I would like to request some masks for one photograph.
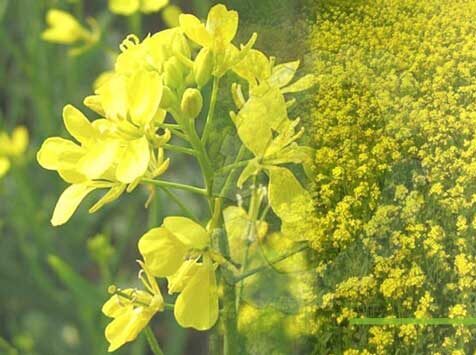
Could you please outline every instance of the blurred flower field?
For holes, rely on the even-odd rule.
[[[474,325],[356,325],[356,318],[468,318],[476,315],[476,46],[476,0],[413,0],[0,0],[0,315],[0,355],[120,354],[141,355],[344,354],[476,354]]]

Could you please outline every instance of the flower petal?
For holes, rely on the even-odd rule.
[[[207,20],[206,29],[213,37],[217,37],[218,40],[227,43],[231,42],[235,36],[238,28],[239,17],[237,12],[232,10],[229,11],[224,5],[219,4],[212,7],[209,12]]]
[[[145,13],[150,13],[159,11],[161,9],[166,6],[169,2],[169,0],[142,0],[141,5],[141,11]]]
[[[137,11],[139,8],[140,4],[140,0],[109,0],[109,8],[111,12],[122,15],[130,15]]]
[[[81,202],[86,196],[97,187],[84,184],[74,184],[65,189],[59,198],[55,207],[51,221],[52,225],[55,226],[61,225],[67,222],[75,211]]]
[[[65,126],[69,133],[80,143],[85,144],[89,142],[96,137],[96,131],[89,120],[85,117],[83,113],[71,105],[66,105],[63,110],[63,118]]]
[[[154,71],[147,71],[143,70],[138,72],[128,80],[128,93],[129,113],[132,121],[138,125],[144,127],[153,119],[158,110],[162,95],[162,84],[161,79],[158,73]]]
[[[200,265],[196,272],[191,278],[181,293],[177,298],[174,309],[174,314],[177,321],[182,327],[191,327],[201,331],[209,329],[215,324],[218,318],[219,305],[218,304],[218,296],[214,266],[210,262]]]
[[[107,140],[98,142],[93,146],[89,147],[87,153],[78,161],[79,171],[92,180],[100,177],[113,163],[117,156],[119,149],[119,142],[116,140]]]
[[[78,145],[71,141],[58,137],[53,137],[45,140],[37,154],[37,160],[42,167],[49,170],[58,170],[65,167],[69,167],[72,165],[76,165],[80,158],[84,155],[84,151]]]
[[[270,85],[276,87],[280,88],[290,83],[296,73],[300,63],[299,59],[296,61],[282,64],[278,65],[273,68],[271,76],[269,80]]]
[[[145,136],[135,140],[129,141],[126,147],[122,148],[122,154],[120,154],[116,172],[116,176],[119,181],[127,184],[131,183],[139,177],[145,174],[149,164],[150,158],[149,144]]]
[[[209,243],[209,236],[207,232],[204,227],[190,219],[185,217],[176,216],[165,218],[163,224],[166,229],[172,233],[185,245],[190,248],[200,249],[204,249]]]
[[[170,232],[166,228],[160,227],[150,230],[140,238],[138,245],[139,250],[145,261],[147,267],[154,276],[159,277],[165,277],[174,274],[180,267],[183,262],[188,249],[184,244],[180,241]]]
[[[111,352],[116,350],[126,343],[134,340],[138,335],[147,325],[156,312],[155,310],[147,307],[139,307],[134,309],[130,308],[126,309],[122,314],[114,319],[106,328],[105,335],[110,344],[108,351]]]
[[[3,157],[0,157],[0,178],[4,176],[8,171],[10,168],[10,162],[7,158]]]
[[[179,18],[180,27],[189,38],[203,47],[210,47],[212,43],[212,38],[206,29],[204,24],[200,22],[198,18],[190,14],[181,14]]]

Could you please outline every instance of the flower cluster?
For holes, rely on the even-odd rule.
[[[460,351],[472,354],[471,327],[464,332],[459,327],[375,328],[352,326],[347,329],[338,326],[339,317],[350,309],[359,317],[441,317],[476,314],[471,295],[475,284],[474,263],[475,143],[476,135],[474,74],[476,70],[475,52],[476,30],[473,19],[476,14],[474,4],[463,1],[392,1],[380,0],[372,3],[345,1],[320,6],[312,30],[310,55],[317,73],[318,91],[314,111],[313,137],[317,148],[316,156],[315,199],[317,206],[317,217],[309,221],[308,228],[314,230],[312,245],[321,255],[318,286],[324,295],[317,317],[321,324],[316,336],[321,338],[331,333],[332,337],[326,346],[338,353],[342,347],[349,353],[428,353]]]
[[[210,207],[210,219],[205,227],[196,220],[184,217],[166,217],[160,227],[152,229],[143,235],[138,244],[143,261],[139,262],[142,269],[139,276],[146,290],[111,287],[112,296],[103,308],[103,313],[113,319],[105,331],[112,351],[133,340],[157,313],[171,307],[179,325],[200,330],[213,328],[219,317],[220,300],[226,317],[239,311],[242,292],[249,284],[243,280],[259,271],[250,271],[261,250],[265,247],[269,254],[284,253],[275,263],[284,268],[295,259],[297,265],[304,265],[302,251],[307,247],[305,234],[295,234],[293,227],[300,223],[292,212],[296,205],[314,203],[304,185],[301,170],[310,175],[313,149],[297,144],[304,130],[296,128],[301,120],[288,117],[288,110],[296,101],[288,96],[308,89],[316,82],[311,74],[295,80],[300,61],[276,64],[274,59],[253,48],[257,35],[253,34],[247,43],[238,47],[233,42],[238,29],[238,13],[227,9],[223,4],[211,8],[205,23],[191,14],[180,14],[178,26],[148,36],[141,41],[136,35],[129,35],[122,43],[113,70],[101,76],[95,83],[94,93],[84,99],[84,104],[100,117],[90,120],[77,108],[67,104],[63,111],[64,125],[74,140],[57,137],[48,138],[37,153],[37,160],[43,168],[56,171],[69,185],[58,199],[51,222],[56,226],[66,223],[87,195],[98,189],[108,190],[90,209],[91,214],[141,185],[182,189],[205,197]],[[229,72],[237,82],[231,85],[231,95],[237,110],[229,114],[236,129],[236,139],[242,146],[234,164],[222,167],[213,162],[207,149],[207,141],[214,126],[213,117],[218,98],[220,80]],[[157,179],[169,169],[168,150],[196,157],[203,176],[204,188]],[[225,191],[235,183],[238,188],[251,190],[249,201],[239,201],[238,206],[225,206],[221,196],[214,196],[215,179],[219,170],[230,172],[223,185]],[[148,11],[165,5],[165,1],[111,1],[110,5],[118,12]],[[177,294],[173,305],[164,303],[156,278],[166,278],[169,295]],[[196,123],[203,115],[205,87],[211,86],[210,102],[203,129],[199,132]],[[280,219],[270,234],[266,217],[271,211]],[[173,144],[172,137],[183,140],[187,146]],[[232,178],[232,173],[241,168],[238,180]],[[236,319],[225,319],[224,324],[236,323]],[[223,295],[219,295],[220,282]]]

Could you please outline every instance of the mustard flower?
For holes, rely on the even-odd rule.
[[[218,298],[215,268],[208,251],[210,240],[209,234],[205,228],[190,219],[183,217],[166,217],[161,227],[152,229],[141,237],[138,246],[148,268],[154,277],[168,277],[168,290],[170,294],[179,293],[175,303],[174,314],[177,321],[182,327],[190,327],[200,330],[210,329],[215,323],[218,317]]]
[[[110,344],[108,350],[109,352],[113,352],[128,342],[135,340],[138,335],[147,325],[156,313],[164,310],[165,304],[159,288],[155,279],[143,263],[139,262],[142,268],[140,274],[140,278],[146,290],[140,290],[129,288],[122,290],[112,286],[112,295],[108,301],[103,305],[102,311],[105,315],[113,319],[108,325],[105,330],[105,334],[106,338]]]
[[[97,42],[100,36],[100,29],[96,22],[91,18],[87,19],[91,27],[90,31],[84,27],[69,13],[58,9],[50,9],[46,16],[46,21],[49,27],[43,31],[41,35],[42,39],[49,42],[63,44],[76,44],[81,41],[84,45],[73,49],[69,53],[73,55],[79,54]]]
[[[315,76],[311,74],[306,75],[295,82],[290,84],[296,74],[300,64],[299,60],[291,62],[275,65],[274,59],[270,60],[265,54],[260,51],[252,48],[243,59],[233,67],[234,71],[248,82],[250,86],[250,95],[252,95],[255,89],[265,82],[271,87],[279,88],[282,94],[302,92],[310,88],[315,84]]]
[[[227,71],[242,60],[251,48],[256,40],[256,34],[254,34],[245,46],[240,50],[231,43],[237,33],[239,17],[237,11],[229,10],[223,5],[219,4],[212,7],[208,14],[206,24],[203,24],[196,16],[189,14],[181,14],[179,18],[180,27],[189,39],[203,47],[197,56],[197,62],[212,60],[212,70],[214,76],[221,77]],[[207,65],[206,62],[200,65]]]
[[[20,126],[15,128],[10,136],[5,132],[0,132],[0,178],[4,176],[8,171],[11,165],[11,161],[23,155],[28,145],[29,138],[27,128]]]
[[[138,11],[145,13],[151,13],[160,11],[163,8],[169,3],[169,0],[109,0],[109,8],[111,12],[122,15],[130,15]]]
[[[157,154],[152,150],[146,137],[134,135],[135,131],[129,132],[120,130],[125,125],[116,125],[111,121],[104,119],[98,119],[92,123],[77,109],[68,104],[63,111],[63,117],[66,128],[79,144],[59,137],[48,138],[43,144],[37,155],[37,159],[41,166],[49,170],[55,170],[67,182],[71,184],[61,195],[56,205],[51,222],[54,225],[60,225],[67,222],[84,198],[91,192],[97,189],[110,189],[90,210],[92,214],[104,205],[117,199],[126,190],[127,184],[132,190],[143,176],[156,176],[164,172],[168,166],[168,160],[164,160],[163,151],[160,147]]]

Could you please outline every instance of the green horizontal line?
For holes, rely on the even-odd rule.
[[[419,325],[476,325],[476,318],[469,317],[467,318],[358,318],[350,319],[349,322],[352,325],[406,325],[410,324]]]

